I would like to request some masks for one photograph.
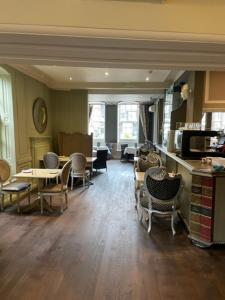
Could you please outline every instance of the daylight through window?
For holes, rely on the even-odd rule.
[[[95,146],[98,142],[103,143],[104,143],[105,139],[105,105],[103,104],[92,104],[90,105],[89,106],[89,119],[90,117],[89,124],[89,134],[92,133],[93,133],[93,142]]]
[[[118,107],[118,139],[119,143],[127,142],[128,143],[138,143],[138,139],[139,121],[139,108],[138,104],[119,104]]]

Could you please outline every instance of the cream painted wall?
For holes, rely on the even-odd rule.
[[[16,163],[17,171],[27,167],[30,167],[32,162],[30,137],[44,137],[52,135],[52,116],[51,112],[50,91],[45,85],[32,78],[21,73],[7,66],[1,66],[4,68],[11,74],[12,87],[13,105],[15,138],[16,156]],[[32,110],[33,102],[37,97],[41,97],[45,99],[48,110],[48,123],[47,128],[44,133],[40,134],[37,132],[34,126],[32,114]]]
[[[162,32],[195,33],[225,34],[225,28],[224,24],[225,14],[225,6],[224,1],[202,1],[198,0],[194,1],[177,1],[167,0],[166,4],[160,5],[144,3],[130,2],[91,0],[47,0],[42,0],[36,1],[24,0],[20,1],[20,5],[18,5],[18,0],[10,0],[1,2],[0,19],[0,24],[5,24],[58,26],[63,28],[68,27],[115,30],[132,30],[134,35],[140,34],[134,30]],[[32,31],[32,27],[24,28],[25,33],[28,30]],[[89,35],[93,34],[90,30]]]
[[[51,94],[52,107],[53,119],[53,128],[54,148],[57,152],[57,137],[59,132],[64,132],[68,133],[79,132],[86,134],[88,133],[88,90],[56,91],[52,89]]]

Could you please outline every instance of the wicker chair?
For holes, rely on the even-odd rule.
[[[19,206],[20,198],[20,193],[23,192],[28,191],[28,202],[30,205],[30,187],[31,187],[30,183],[13,181],[10,179],[11,169],[9,164],[6,160],[0,159],[0,193],[1,207],[1,211],[5,210],[4,209],[4,195],[9,193],[10,197],[10,201],[12,204],[12,195],[15,194],[17,195],[16,204],[17,202],[17,211],[19,214],[20,210],[20,204]]]
[[[175,235],[174,222],[174,217],[177,212],[177,199],[181,185],[181,175],[177,174],[170,176],[166,171],[165,167],[152,167],[146,171],[145,175],[144,184],[144,193],[148,196],[140,198],[140,202],[141,206],[144,210],[148,212],[149,220],[148,232],[150,235],[152,223],[152,214],[171,215],[171,227],[173,235]],[[142,222],[143,215],[142,213],[141,220]]]
[[[68,183],[69,175],[72,163],[70,159],[63,167],[62,170],[60,177],[60,184],[50,184],[47,186],[43,187],[40,191],[41,215],[42,213],[43,215],[43,200],[45,196],[49,196],[50,198],[50,205],[52,201],[52,196],[60,195],[61,197],[61,207],[60,212],[63,213],[63,196],[65,197],[66,209],[68,206]]]
[[[74,178],[82,178],[83,182],[83,188],[85,185],[86,179],[88,182],[88,186],[89,188],[90,178],[90,170],[86,170],[87,160],[86,162],[86,157],[81,153],[73,153],[70,157],[70,158],[72,162],[71,173],[70,172],[71,178],[71,191],[73,188]]]

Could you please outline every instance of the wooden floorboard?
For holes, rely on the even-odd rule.
[[[206,250],[199,249],[192,245],[188,239],[185,229],[180,225],[177,236],[173,237],[167,221],[161,222],[155,218],[152,229],[152,237],[148,236],[145,229],[139,224],[136,210],[134,208],[134,185],[132,164],[111,160],[108,164],[108,172],[103,172],[93,178],[94,185],[87,189],[79,187],[69,193],[69,208],[60,216],[42,216],[38,213],[33,215],[18,215],[10,210],[0,214],[0,300],[45,300],[83,300],[90,299],[99,300],[104,299],[163,300],[176,299],[180,300],[191,299],[225,299],[225,248],[221,246]]]

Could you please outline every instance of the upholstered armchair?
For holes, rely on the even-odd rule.
[[[100,169],[106,169],[107,171],[107,162],[108,150],[97,150],[97,157],[95,161],[93,163],[93,169],[97,170]]]
[[[176,214],[179,206],[178,199],[182,179],[180,174],[169,174],[164,167],[152,167],[147,170],[145,174],[144,183],[144,187],[140,195],[140,204],[143,209],[148,213],[149,224],[148,229],[148,233],[151,234],[152,220],[152,215],[157,214],[171,216],[171,227],[173,235],[175,235],[174,220]],[[140,221],[142,222],[143,214],[141,213]]]

